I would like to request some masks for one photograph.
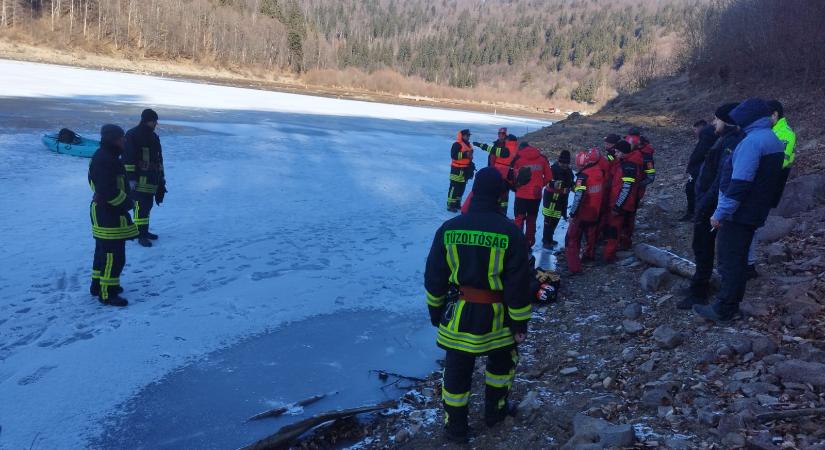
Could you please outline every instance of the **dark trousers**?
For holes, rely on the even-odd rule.
[[[714,308],[719,315],[724,318],[729,318],[738,312],[740,303],[744,296],[747,278],[748,251],[752,241],[755,231],[754,227],[727,221],[723,221],[718,232],[717,241],[717,253],[720,273],[722,282],[720,291]]]
[[[447,206],[449,208],[455,208],[457,209],[461,207],[461,203],[466,187],[468,179],[466,175],[467,169],[454,167],[451,167],[450,178],[450,185],[448,193]]]
[[[543,240],[542,240],[544,245],[548,246],[551,245],[554,240],[554,234],[560,220],[560,218],[544,216]]]
[[[692,179],[685,184],[685,192],[687,203],[687,214],[693,214],[695,210],[695,178],[690,178]]]
[[[539,209],[541,203],[541,199],[529,199],[516,197],[514,205],[515,224],[525,235],[529,249],[535,244],[536,226],[536,221]]]
[[[692,243],[692,248],[695,256],[696,270],[691,280],[690,289],[692,296],[705,300],[709,294],[710,279],[713,271],[715,255],[716,231],[712,231],[709,221],[709,217],[697,217],[694,224]]]
[[[447,429],[452,433],[461,435],[467,432],[468,424],[468,407],[476,356],[465,352],[449,350],[446,353],[442,390],[442,398],[445,411],[445,420]],[[492,352],[488,354],[485,374],[485,417],[491,419],[500,419],[507,414],[507,398],[514,378],[515,368],[518,362],[518,353],[516,349],[507,349]]]
[[[110,298],[111,294],[110,289],[121,284],[119,278],[125,263],[125,240],[115,240],[99,239],[95,238],[95,249],[93,261],[92,280],[92,284],[99,286],[99,298],[105,302]]]
[[[150,214],[154,204],[154,195],[149,193],[137,192],[133,192],[132,197],[134,201],[133,221],[137,226],[141,237],[145,237],[148,231]]]

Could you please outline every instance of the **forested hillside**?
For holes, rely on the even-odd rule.
[[[476,98],[546,106],[575,102],[592,103],[607,100],[618,91],[634,89],[675,66],[685,22],[703,9],[704,2],[697,0],[489,0],[157,0],[1,0],[0,35],[6,39],[65,49],[78,49],[133,58],[169,59],[202,65],[298,76],[306,82],[405,92],[410,94]]]

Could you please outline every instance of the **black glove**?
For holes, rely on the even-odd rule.
[[[530,181],[532,177],[532,170],[528,167],[521,167],[518,172],[516,176],[515,187],[519,187],[527,185]]]
[[[441,321],[443,314],[443,307],[439,308],[429,308],[430,317],[432,326],[438,327]]]
[[[161,205],[164,199],[166,191],[167,192],[168,192],[164,185],[160,186],[156,194],[155,195],[155,201],[157,205]]]
[[[471,143],[473,144],[472,145],[476,147],[482,147],[482,143],[480,143],[475,141]]]

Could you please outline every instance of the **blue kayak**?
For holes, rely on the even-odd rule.
[[[57,153],[86,158],[91,158],[100,146],[100,142],[95,140],[89,139],[79,136],[71,143],[67,143],[58,141],[56,133],[51,135],[43,135],[42,140],[43,144],[50,150]]]

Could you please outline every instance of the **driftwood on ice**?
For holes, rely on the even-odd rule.
[[[687,278],[692,278],[696,270],[696,266],[693,262],[666,250],[647,244],[636,244],[633,249],[635,256],[640,260],[648,264],[658,267],[667,269],[671,273]],[[715,271],[711,278],[711,285],[717,289],[720,284],[720,280],[718,275]]]

